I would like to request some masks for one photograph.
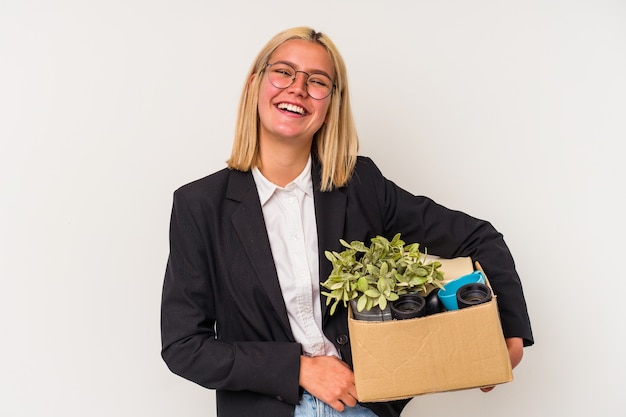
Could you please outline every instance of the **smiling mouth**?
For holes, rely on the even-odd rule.
[[[305,109],[301,107],[293,104],[287,103],[279,103],[277,106],[279,109],[288,111],[289,112],[301,115],[305,115]]]

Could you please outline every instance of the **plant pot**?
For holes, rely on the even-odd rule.
[[[371,321],[389,321],[393,320],[389,303],[383,311],[379,306],[374,307],[370,310],[364,310],[360,312],[357,309],[357,300],[350,300],[350,306],[351,306],[354,318],[358,320]]]
[[[401,320],[425,316],[426,314],[426,299],[418,294],[404,294],[399,297],[399,299],[391,303],[391,312],[394,319]]]
[[[479,283],[467,284],[459,288],[456,293],[458,308],[460,309],[484,303],[489,301],[492,299],[492,295],[491,291],[487,285]]]
[[[426,311],[426,315],[436,314],[445,310],[442,303],[438,296],[439,288],[435,288],[425,297],[426,301],[426,305],[425,309]]]

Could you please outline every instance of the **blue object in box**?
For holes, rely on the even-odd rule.
[[[485,284],[485,278],[482,272],[477,270],[469,274],[464,275],[445,284],[443,288],[438,291],[437,295],[447,310],[457,310],[458,308],[456,293],[458,289],[464,285],[474,283],[478,283]]]

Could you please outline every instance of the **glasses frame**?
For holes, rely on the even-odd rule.
[[[293,69],[294,73],[290,83],[287,86],[283,87],[276,86],[272,81],[268,70],[267,72],[268,80],[273,87],[283,90],[288,88],[293,85],[297,77],[297,73],[302,73],[306,75],[305,84],[306,89],[307,93],[312,99],[317,100],[323,100],[327,98],[332,95],[336,87],[335,81],[330,77],[326,74],[322,72],[317,72],[309,73],[304,71],[296,70],[292,65],[282,61],[271,63],[267,63],[265,67],[267,69],[273,65],[280,64],[285,65]],[[332,87],[329,89],[329,93],[325,96],[321,98],[317,98],[312,96],[309,91],[309,87],[308,80],[311,75],[322,75],[329,78],[331,82]]]

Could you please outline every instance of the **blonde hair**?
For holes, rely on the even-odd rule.
[[[314,136],[313,151],[321,163],[321,191],[327,191],[343,186],[349,181],[356,163],[359,144],[350,104],[346,66],[334,43],[325,35],[307,27],[297,27],[278,33],[260,51],[249,70],[240,100],[231,157],[227,162],[228,168],[243,171],[248,171],[259,163],[258,130],[259,123],[258,106],[259,87],[262,75],[273,52],[287,40],[298,39],[318,43],[326,49],[333,63],[335,72],[335,87],[332,93],[326,121]]]

